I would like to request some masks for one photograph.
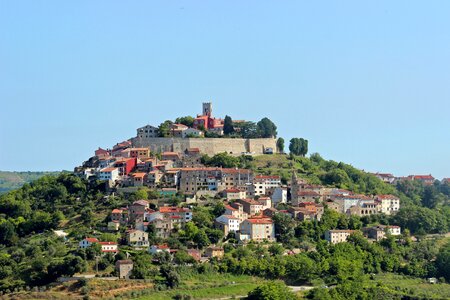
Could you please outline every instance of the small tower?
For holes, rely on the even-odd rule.
[[[212,117],[212,102],[207,102],[202,104],[203,108],[202,115],[210,117]]]

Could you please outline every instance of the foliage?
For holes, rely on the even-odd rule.
[[[277,140],[277,149],[279,153],[284,153],[285,141],[282,137],[279,137]]]
[[[228,116],[225,116],[224,121],[223,131],[225,135],[229,135],[233,133],[234,131],[233,122],[230,116],[226,115]]]
[[[165,121],[159,125],[158,129],[158,133],[160,137],[169,137],[171,134],[171,126],[173,123],[172,121],[168,120]]]
[[[257,124],[257,130],[259,137],[266,138],[272,138],[270,137],[276,138],[277,134],[277,126],[269,119],[265,117],[266,118],[261,119]]]
[[[289,149],[291,153],[295,155],[299,155],[304,157],[307,154],[308,150],[308,140],[306,140],[302,138],[292,138],[290,141]]]
[[[195,120],[194,117],[190,116],[186,116],[184,117],[180,117],[176,118],[175,123],[180,124],[181,124],[185,125],[189,127],[193,127],[194,121]]]
[[[214,155],[213,157],[206,156],[208,155],[203,155],[201,159],[201,162],[206,165],[209,166],[228,168],[233,168],[238,167],[240,162],[238,158],[227,154],[226,152],[225,152]]]

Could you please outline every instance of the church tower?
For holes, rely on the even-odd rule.
[[[210,117],[212,117],[212,102],[205,102],[207,103],[203,103],[203,106],[202,115]]]

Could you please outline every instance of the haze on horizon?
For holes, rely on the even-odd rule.
[[[157,125],[167,119],[200,113],[202,101],[213,101],[215,115],[257,121],[266,116],[277,124],[279,134],[287,141],[292,137],[303,137],[309,140],[310,153],[319,152],[324,158],[342,161],[371,172],[388,172],[400,176],[412,174],[432,174],[439,179],[450,176],[450,20],[448,16],[450,1],[393,1],[331,3],[323,1],[270,3],[233,1],[208,3],[201,1],[150,2],[90,1],[65,2],[55,1],[5,1],[0,4],[0,170],[33,171],[72,169],[91,156],[97,147],[109,147],[136,134],[136,128],[146,124]]]

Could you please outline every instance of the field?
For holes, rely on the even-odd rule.
[[[184,278],[181,286],[174,290],[156,292],[137,299],[146,300],[166,300],[173,299],[174,296],[179,295],[189,295],[193,297],[193,299],[217,299],[227,297],[240,296],[244,296],[248,294],[248,292],[252,290],[265,281],[262,279],[249,276],[238,276],[227,274],[223,274],[219,275],[217,274],[213,276],[209,275],[197,275],[190,277]]]
[[[20,188],[23,184],[31,182],[40,178],[45,175],[56,175],[60,172],[14,172],[0,171],[0,194],[8,192],[8,191]]]
[[[411,277],[393,274],[377,274],[374,278],[375,281],[380,282],[384,285],[400,294],[405,295],[413,295],[418,298],[425,299],[450,299],[450,284],[441,283],[435,284],[429,284],[426,280],[418,278],[411,278]]]

